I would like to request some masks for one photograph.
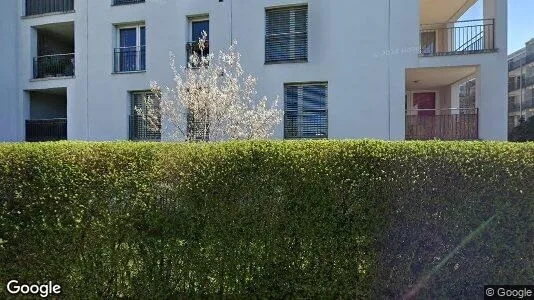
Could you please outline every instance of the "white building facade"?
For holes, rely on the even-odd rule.
[[[4,0],[0,14],[0,38],[2,49],[0,77],[1,102],[0,119],[0,141],[36,141],[61,139],[99,141],[157,139],[159,135],[147,131],[131,109],[142,93],[148,90],[150,81],[172,85],[168,53],[174,53],[178,63],[185,65],[189,52],[194,50],[197,32],[207,29],[210,52],[228,48],[232,40],[238,40],[245,70],[259,78],[258,93],[273,98],[279,95],[285,111],[284,122],[276,129],[275,138],[316,138],[345,139],[370,138],[390,140],[420,139],[473,140],[507,140],[507,0],[481,0],[484,13],[478,20],[458,20],[476,1],[470,0],[151,0]]]
[[[531,41],[526,42],[525,47],[509,55],[508,66],[509,75],[508,84],[508,112],[509,116],[508,123],[508,128],[511,132],[512,129],[520,124],[521,120],[525,121],[534,116],[534,39],[529,40]]]

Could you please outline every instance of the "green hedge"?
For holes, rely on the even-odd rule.
[[[319,142],[260,142],[204,144],[87,143],[0,144],[0,284],[5,298],[5,284],[11,279],[29,283],[53,281],[62,286],[63,296],[70,298],[167,298],[197,296],[255,296],[263,298],[308,297],[395,298],[413,294],[423,298],[481,298],[484,284],[525,284],[534,282],[534,144],[482,143],[392,143],[373,141],[323,141]]]

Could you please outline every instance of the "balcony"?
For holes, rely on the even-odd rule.
[[[26,120],[26,142],[37,142],[56,141],[67,140],[67,119],[46,119],[42,120]]]
[[[521,57],[523,58],[509,60],[508,65],[509,72],[510,71],[514,71],[512,70],[518,69],[523,66],[527,65],[533,62],[534,62],[534,53],[530,53],[532,54],[529,54],[525,57]]]
[[[517,103],[513,102],[509,102],[508,105],[508,112],[511,113],[518,112],[520,109],[519,105]]]
[[[26,141],[31,142],[58,141],[67,139],[67,88],[53,88],[51,89],[46,89],[30,91],[28,99],[29,101],[29,111],[27,111],[26,127]]]
[[[34,79],[48,78],[53,77],[70,77],[74,76],[74,53],[68,53],[70,54],[65,54],[49,55],[41,56],[34,58]]]
[[[75,51],[74,22],[67,22],[63,23],[56,23],[48,24],[32,27],[36,34],[36,42],[35,56],[33,59],[33,70],[32,79],[39,79],[65,77],[71,77],[75,75]]]
[[[132,47],[122,47],[114,49],[114,73],[141,72],[146,70],[146,46],[134,46]]]
[[[526,98],[521,105],[518,103],[514,102],[510,103],[509,101],[508,106],[508,112],[511,113],[520,113],[524,112],[528,110],[532,110],[534,107],[534,99],[530,94],[530,98],[529,99],[529,95],[527,95]]]
[[[144,3],[146,1],[144,0],[113,0],[113,5],[117,6],[120,5],[136,4],[140,3]]]
[[[57,13],[66,13],[74,11],[74,0],[26,0],[25,5],[25,16],[31,16],[44,14]]]
[[[435,24],[431,24],[421,25],[420,32],[420,56],[434,56],[461,55],[483,53],[492,52],[496,51],[494,38],[495,34],[494,19],[482,19],[478,20],[459,21],[453,23]]]
[[[449,109],[447,110],[411,110],[407,111],[406,120],[406,140],[432,140],[436,139],[443,140],[478,140],[478,109]]]
[[[508,92],[513,92],[522,89],[524,89],[533,85],[534,85],[534,77],[526,77],[523,76],[523,77],[520,81],[518,76],[517,79],[518,80],[509,81],[508,86]]]
[[[478,104],[481,100],[476,90],[482,83],[478,76],[479,66],[456,66],[451,67],[417,68],[406,70],[406,89],[405,134],[407,140],[431,140],[435,139],[446,140],[478,140]]]

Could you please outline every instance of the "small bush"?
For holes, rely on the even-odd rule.
[[[169,298],[194,296],[319,297],[392,298],[413,294],[423,298],[481,298],[483,284],[528,284],[534,280],[534,144],[417,142],[409,143],[320,141],[316,142],[257,142],[205,144],[97,143],[8,144],[0,145],[0,284],[4,285],[11,279],[29,283],[53,281],[62,286],[63,296],[70,298]]]

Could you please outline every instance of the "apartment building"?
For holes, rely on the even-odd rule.
[[[508,62],[508,70],[509,74],[508,81],[508,115],[508,129],[510,130],[519,125],[521,119],[526,120],[534,115],[534,38],[526,43],[525,47],[509,55]]]
[[[507,0],[481,0],[484,14],[475,20],[463,20],[462,16],[476,1],[470,0],[225,0],[4,0],[0,14],[0,40],[2,44],[0,87],[3,94],[0,98],[0,141],[86,140],[95,141],[165,139],[165,132],[150,132],[133,108],[147,93],[150,80],[172,85],[168,59],[170,52],[174,53],[178,62],[186,66],[188,54],[199,49],[196,41],[200,32],[208,31],[209,51],[225,50],[233,39],[238,41],[245,69],[259,78],[258,93],[273,98],[279,95],[283,100],[284,120],[276,130],[276,139],[319,138],[341,139],[350,138],[372,138],[390,140],[430,139],[463,140],[507,140],[506,92],[507,38]]]

